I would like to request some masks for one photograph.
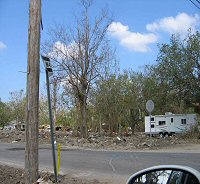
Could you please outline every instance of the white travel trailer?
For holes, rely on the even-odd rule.
[[[145,134],[157,135],[164,136],[173,134],[177,133],[181,133],[188,130],[197,123],[196,114],[173,114],[169,112],[168,112],[164,114],[166,115],[159,115],[151,116],[151,133],[150,130],[150,116],[145,116]]]

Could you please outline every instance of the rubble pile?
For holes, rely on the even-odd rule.
[[[18,142],[24,142],[25,140],[25,133],[24,131],[16,130],[0,130],[0,141],[3,142],[13,143]]]
[[[190,139],[182,135],[175,135],[168,137],[160,138],[162,137],[151,137],[151,138],[143,133],[136,133],[130,136],[126,136],[116,135],[112,137],[90,132],[87,139],[76,137],[70,132],[66,131],[55,131],[55,138],[57,143],[61,143],[63,146],[75,148],[99,149],[106,150],[124,150],[147,149],[158,149],[172,147],[176,145],[193,144],[200,144],[200,139],[196,138]],[[0,130],[0,141],[3,142],[13,143],[20,142],[25,142],[25,132],[23,131],[14,130],[10,131]],[[41,130],[43,131],[39,131],[39,144],[51,144],[51,136],[49,131]]]
[[[98,136],[98,134],[93,134],[88,137],[88,139],[69,137],[65,137],[66,143],[65,141],[65,145],[70,147],[72,146],[79,147],[96,149],[115,150],[124,150],[145,149],[157,149],[177,144],[185,143],[185,141],[178,139],[180,138],[176,136],[170,137],[168,137],[164,139],[159,137],[153,137],[151,138],[143,133],[136,133],[135,135],[126,137],[122,136],[111,137],[105,136]]]

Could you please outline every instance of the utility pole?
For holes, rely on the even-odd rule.
[[[25,149],[25,184],[31,184],[36,182],[38,178],[38,169],[39,165],[38,156],[38,133],[39,111],[39,85],[40,63],[40,34],[41,12],[41,0],[30,0],[29,14],[29,18],[28,41],[28,54],[27,77],[27,89],[26,120],[26,135],[25,140],[26,138]]]

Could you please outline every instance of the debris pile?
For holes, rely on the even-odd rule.
[[[25,133],[24,131],[16,130],[0,130],[0,141],[3,142],[15,143],[18,142],[24,142],[25,140]]]
[[[87,139],[76,137],[73,135],[71,131],[55,131],[56,143],[60,143],[64,146],[76,148],[100,149],[105,150],[125,150],[144,149],[158,149],[172,147],[178,145],[189,144],[193,143],[194,144],[200,144],[200,138],[197,137],[189,138],[185,135],[175,135],[163,138],[159,137],[151,137],[151,138],[143,133],[138,132],[133,135],[129,136],[116,135],[112,137],[104,135],[97,133],[90,132]],[[0,141],[3,142],[15,143],[20,142],[25,142],[25,131],[11,130],[13,131],[0,130]],[[39,130],[39,144],[51,144],[51,136],[49,130]]]

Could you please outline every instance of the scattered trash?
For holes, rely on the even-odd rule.
[[[19,141],[12,141],[12,143],[17,143]]]
[[[168,137],[164,139],[159,137],[152,137],[151,140],[148,136],[141,132],[137,132],[133,135],[129,136],[115,134],[111,137],[105,134],[103,135],[99,133],[89,132],[89,135],[87,139],[81,138],[76,137],[72,135],[73,130],[69,129],[65,130],[60,130],[55,132],[55,143],[61,143],[63,146],[81,148],[99,149],[116,150],[123,150],[146,149],[158,149],[166,147],[173,147],[177,145],[184,144],[199,144],[200,142],[198,131],[195,135],[198,135],[191,138],[187,138],[187,136],[179,135],[173,135]],[[25,142],[25,131],[15,130],[10,131],[4,130],[0,130],[0,141],[3,142],[17,143],[21,142]],[[46,131],[46,127],[45,129],[39,129],[39,144],[51,144],[51,135],[49,131]]]

